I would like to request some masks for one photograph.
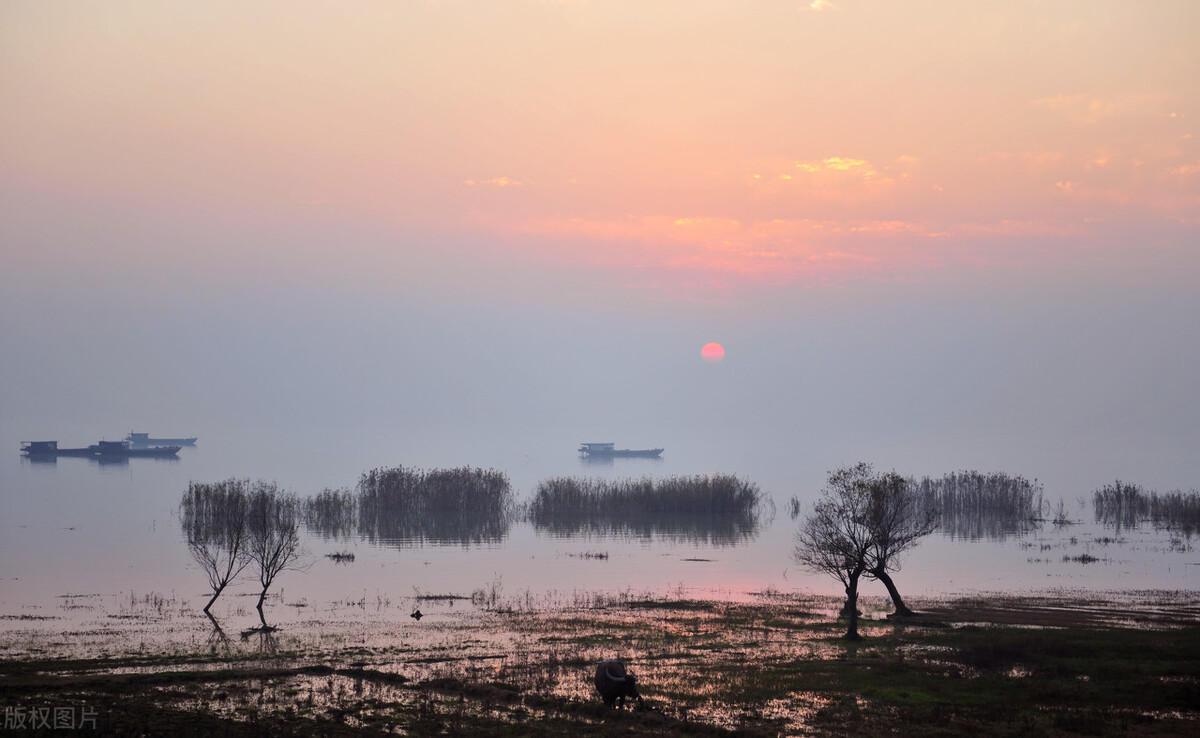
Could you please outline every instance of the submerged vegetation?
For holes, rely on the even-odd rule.
[[[500,471],[468,467],[429,470],[396,467],[376,469],[364,473],[358,482],[358,535],[371,542],[384,542],[400,540],[426,540],[472,544],[499,541],[507,535],[513,506],[512,488],[507,475]]]
[[[1041,523],[1044,502],[1043,487],[1040,482],[1004,473],[983,473],[976,471],[964,471],[947,474],[937,479],[925,477],[915,483],[918,496],[925,508],[936,511],[940,517],[942,534],[956,539],[978,539],[985,538],[999,540],[1027,533],[1037,528]]]
[[[531,501],[518,508],[507,476],[501,472],[468,467],[426,470],[398,467],[368,471],[362,475],[356,489],[324,490],[302,502],[304,525],[326,539],[343,540],[356,536],[370,542],[422,541],[465,545],[498,542],[506,536],[520,509],[533,525],[560,535],[587,533],[667,537],[705,543],[730,545],[756,534],[769,500],[755,483],[727,474],[615,480],[555,476],[538,484]]]
[[[595,478],[555,477],[540,482],[528,507],[527,517],[535,526],[559,535],[616,533],[643,537],[664,536],[726,546],[756,535],[767,499],[757,484],[730,474],[709,475],[677,476],[662,479],[608,480]]]
[[[372,470],[363,474],[355,491],[326,489],[304,500],[302,508],[304,523],[308,529],[327,539],[344,540],[355,536],[375,544],[415,541],[468,545],[500,541],[507,535],[514,510],[513,493],[507,475],[499,471],[468,467],[429,470],[395,467]]]
[[[1144,490],[1140,485],[1122,482],[1118,480],[1095,491],[1093,498],[1093,508],[1096,521],[1106,525],[1116,526],[1117,530],[1137,528],[1142,522],[1148,522],[1156,528],[1170,530],[1191,537],[1200,531],[1200,492],[1193,490],[1189,492],[1175,491],[1164,493]]]

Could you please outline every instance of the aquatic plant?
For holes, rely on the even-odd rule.
[[[395,467],[375,469],[364,473],[359,480],[357,500],[359,535],[372,541],[425,540],[468,544],[502,540],[507,534],[514,506],[510,481],[504,472],[470,467],[430,470]]]
[[[586,531],[599,534],[625,533],[646,537],[664,535],[720,544],[733,543],[757,532],[760,514],[767,500],[756,483],[729,474],[676,476],[663,479],[609,480],[595,478],[555,477],[539,482],[527,510],[527,517],[536,526],[560,535],[568,535]]]
[[[1099,488],[1093,495],[1093,511],[1097,522],[1115,526],[1118,531],[1122,528],[1136,528],[1142,521],[1149,521],[1155,528],[1175,531],[1183,534],[1189,538],[1200,530],[1200,493],[1195,490],[1186,493],[1178,490],[1165,493],[1144,490],[1140,485],[1117,481]]]
[[[302,517],[305,527],[326,539],[344,540],[354,536],[358,522],[358,509],[357,498],[350,489],[331,490],[327,488],[316,495],[302,499]]]
[[[940,515],[942,532],[951,538],[974,539],[984,538],[1002,540],[1010,536],[1018,536],[1037,528],[1041,522],[1044,500],[1041,482],[1001,472],[983,473],[976,471],[961,471],[947,474],[937,479],[925,477],[915,483],[917,494],[926,508],[936,511]]]

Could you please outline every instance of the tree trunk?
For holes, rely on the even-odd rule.
[[[858,592],[857,592],[860,573],[856,572],[851,575],[849,583],[846,587],[847,601],[847,611],[848,629],[843,638],[847,640],[861,640],[861,637],[857,630],[858,617],[857,600]]]
[[[895,607],[895,611],[894,615],[898,617],[910,617],[916,614],[905,605],[900,594],[891,578],[884,569],[880,568],[870,571],[871,576],[884,584],[888,591],[891,597]]]
[[[267,591],[265,587],[260,594],[257,605],[257,610],[260,616],[260,620],[264,630],[269,628],[265,620],[265,617],[263,611],[263,605]]]
[[[227,585],[223,584],[215,590],[212,597],[202,611],[211,618],[210,609],[217,599],[225,587]]]

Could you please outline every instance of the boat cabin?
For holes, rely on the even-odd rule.
[[[21,443],[21,452],[28,455],[45,455],[56,454],[58,450],[57,445],[57,441],[26,441]]]
[[[580,453],[589,454],[613,454],[615,444],[611,442],[606,443],[581,443],[579,450]]]

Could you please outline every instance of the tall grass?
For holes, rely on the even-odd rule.
[[[1007,537],[1026,533],[1040,525],[1044,503],[1043,488],[1040,482],[1000,472],[986,474],[976,471],[962,471],[947,474],[938,479],[926,477],[914,483],[922,505],[940,511],[942,533],[952,538],[1002,540]]]
[[[528,507],[528,518],[537,527],[562,535],[584,532],[601,533],[625,533],[645,537],[660,535],[714,543],[731,543],[756,533],[765,497],[756,483],[728,474],[678,476],[655,480],[647,477],[637,480],[607,480],[595,478],[555,477],[540,482]]]
[[[306,528],[317,533],[325,539],[345,540],[355,536],[358,526],[358,501],[356,495],[349,489],[332,490],[328,488],[304,500],[302,506],[302,517]]]
[[[1200,493],[1195,490],[1185,493],[1179,490],[1160,494],[1155,491],[1146,491],[1139,485],[1118,481],[1105,485],[1093,494],[1093,510],[1097,522],[1121,528],[1135,528],[1142,522],[1147,521],[1157,528],[1176,531],[1190,537],[1200,531]]]
[[[397,467],[367,471],[359,479],[357,498],[359,535],[371,541],[424,540],[469,544],[500,540],[507,534],[514,506],[511,484],[504,472],[468,467],[428,470]]]

